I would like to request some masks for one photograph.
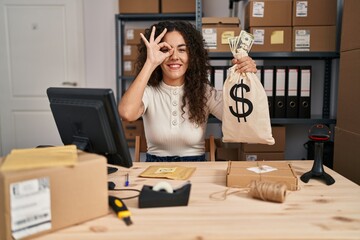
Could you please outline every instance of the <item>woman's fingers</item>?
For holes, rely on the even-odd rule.
[[[233,64],[236,64],[237,68],[236,66],[237,71],[241,73],[244,72],[252,72],[256,73],[257,70],[255,61],[252,58],[248,57],[244,57],[239,59],[234,59],[232,60]]]
[[[166,33],[167,31],[166,27],[163,31],[155,40],[156,43],[159,43]],[[154,28],[155,30],[155,27]]]

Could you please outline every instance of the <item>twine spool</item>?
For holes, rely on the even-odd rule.
[[[266,201],[270,201],[277,202],[281,203],[284,202],[286,195],[286,190],[287,188],[285,184],[281,183],[276,183],[266,182],[255,180],[257,181],[252,181],[250,184],[250,189],[248,193],[248,194],[254,198],[260,199]]]

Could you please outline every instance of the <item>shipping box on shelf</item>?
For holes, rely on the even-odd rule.
[[[5,240],[33,237],[103,216],[109,214],[108,202],[107,179],[107,165],[106,158],[102,156],[83,152],[79,152],[77,165],[73,167],[56,167],[40,168],[28,170],[6,171],[0,171],[0,239]],[[0,159],[0,163],[4,160],[5,159]]]
[[[182,1],[176,0],[161,0],[161,12],[164,13],[195,13],[196,9],[195,0],[180,0]]]
[[[325,52],[336,52],[336,26],[299,26],[297,27],[293,27],[293,35],[292,39],[293,43],[292,46],[294,52],[299,51]]]
[[[202,32],[205,43],[205,47],[211,52],[230,52],[228,38],[238,36],[241,29],[240,24],[240,20],[236,17],[203,17],[202,20]]]
[[[145,29],[141,28],[129,28],[125,30],[125,34],[124,38],[126,46],[127,45],[138,45],[140,42],[141,38],[140,33],[144,33],[145,31]]]
[[[160,5],[159,0],[119,0],[119,13],[122,14],[133,14],[140,13],[138,14],[149,13],[159,13]]]
[[[360,16],[359,18],[360,1],[358,0],[346,0],[343,4],[342,26],[341,29],[341,46],[340,50],[342,51],[346,51],[356,49],[360,49]]]
[[[242,152],[246,153],[263,152],[283,152],[285,151],[286,133],[286,127],[284,126],[272,126],[272,133],[273,137],[275,140],[275,144],[273,145],[260,144],[244,143],[241,146],[241,148]]]
[[[293,15],[292,22],[293,26],[310,26],[331,25],[336,25],[337,11],[337,0],[308,0],[304,1],[294,0],[293,3]]]
[[[254,42],[252,47],[251,52],[292,52],[292,27],[250,27],[249,32],[254,35]]]
[[[123,45],[123,60],[136,60],[136,59],[138,55],[138,49],[137,45]]]
[[[262,26],[260,27],[269,26],[291,26],[292,22],[292,0],[264,0],[260,1],[256,0],[250,0],[245,8],[245,29],[248,29],[249,27]]]
[[[298,190],[298,179],[292,167],[288,162],[284,161],[245,161],[247,162],[241,161],[237,162],[229,161],[227,170],[227,174],[226,179],[228,187],[241,187],[246,188],[254,180],[258,180],[266,182],[278,183],[282,183],[286,184],[288,190]]]
[[[360,59],[360,49],[356,49],[340,53],[339,77],[338,86],[338,99],[337,118],[337,122],[336,126],[348,131],[350,131],[360,135],[360,120],[359,101],[360,83],[359,79]]]

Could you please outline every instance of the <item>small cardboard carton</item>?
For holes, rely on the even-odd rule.
[[[160,11],[160,4],[159,0],[119,0],[119,13],[124,14],[133,14],[140,13],[138,14],[151,13],[159,13]]]
[[[196,9],[196,4],[195,6],[196,1],[192,0],[180,0],[182,1],[176,0],[162,0],[161,3],[161,12],[164,13],[195,13]]]
[[[251,50],[253,52],[292,52],[292,27],[250,27],[249,32],[253,34],[254,38],[254,43]]]
[[[108,202],[107,179],[107,166],[105,157],[99,155],[79,152],[77,165],[73,167],[54,167],[40,168],[28,170],[6,171],[0,171],[0,240],[26,239],[47,233],[109,214]],[[0,158],[0,163],[4,160]]]
[[[337,0],[307,0],[305,1],[293,0],[293,7],[292,22],[293,26],[319,26],[336,25],[337,11]]]
[[[293,27],[292,48],[294,52],[301,51],[324,52],[336,52],[336,26],[299,26],[297,27]]]
[[[230,52],[229,42],[228,39],[232,37],[235,37],[239,35],[241,30],[239,18],[235,17],[202,17],[202,33],[205,43],[205,48],[209,50],[209,52]]]
[[[227,174],[227,187],[248,187],[252,180],[258,180],[266,182],[283,183],[286,185],[288,190],[298,190],[298,179],[292,168],[290,163],[283,161],[263,161],[243,162],[241,161],[237,162],[229,161],[228,165]]]
[[[250,0],[247,4],[245,8],[245,29],[248,29],[250,27],[260,26],[263,27],[267,26],[272,27],[287,26],[291,26],[292,22],[292,0],[264,0],[260,1],[256,0]]]

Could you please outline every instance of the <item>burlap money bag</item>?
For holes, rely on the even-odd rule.
[[[235,71],[235,65],[234,67],[229,68],[228,75],[223,87],[223,111],[222,122],[223,142],[231,142],[254,143],[267,144],[271,145],[275,143],[272,133],[267,96],[263,87],[256,74],[250,72],[241,74]],[[247,52],[241,49],[235,56],[237,58],[247,56]]]

